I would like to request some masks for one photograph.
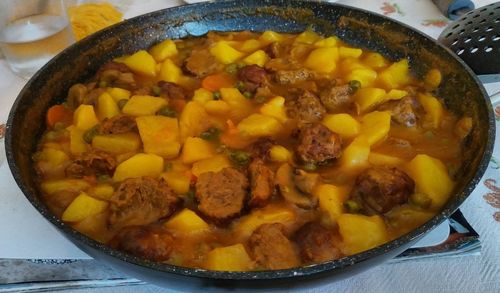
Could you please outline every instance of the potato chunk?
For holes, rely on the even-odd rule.
[[[152,154],[145,154],[141,153],[135,155],[119,164],[116,168],[113,178],[114,181],[122,181],[128,178],[133,178],[146,176],[153,177],[157,177],[162,173],[164,166],[164,162],[162,157]]]
[[[351,115],[344,113],[338,114],[331,114],[325,115],[324,120],[323,118],[322,124],[329,128],[332,131],[338,134],[343,138],[351,138],[359,134],[361,128],[361,124],[355,119]]]
[[[216,156],[195,162],[193,165],[192,170],[193,175],[198,177],[201,174],[207,172],[217,172],[227,167],[231,167],[231,163],[228,158],[224,155],[216,155]]]
[[[150,49],[150,53],[157,62],[161,62],[167,58],[169,58],[177,55],[178,53],[177,48],[175,42],[169,39],[167,39],[155,45]]]
[[[154,115],[158,110],[167,105],[167,101],[162,98],[145,95],[136,95],[132,96],[124,106],[122,110],[123,113],[134,116],[143,116]]]
[[[213,144],[209,142],[198,137],[188,137],[185,142],[183,147],[182,154],[182,161],[186,164],[190,164],[194,162],[212,157],[216,154]]]
[[[189,137],[194,137],[199,135],[203,131],[207,128],[206,123],[208,119],[208,115],[205,110],[202,104],[198,102],[194,101],[189,101],[185,106],[180,116],[179,122],[180,138],[182,143]]]
[[[145,50],[141,50],[133,54],[124,58],[122,62],[126,65],[133,71],[136,73],[151,77],[153,77],[157,74],[155,69],[156,65],[155,59]]]
[[[185,194],[189,191],[191,182],[191,176],[188,176],[189,172],[171,171],[162,174],[161,176],[174,191],[178,194]]]
[[[224,64],[228,64],[233,63],[244,56],[244,53],[241,52],[231,47],[227,41],[219,41],[211,48],[210,49],[210,53],[220,62]]]
[[[348,191],[346,189],[338,187],[334,185],[328,184],[321,184],[315,191],[315,195],[319,201],[319,208],[325,216],[322,218],[322,222],[328,226],[333,226],[336,222],[339,217],[344,213],[344,209],[343,204],[348,195]]]
[[[372,109],[382,103],[386,94],[385,90],[378,88],[364,88],[357,90],[353,97],[355,102],[358,114],[360,113],[364,113]]]
[[[306,59],[304,65],[308,68],[316,71],[322,73],[329,73],[335,70],[338,58],[339,58],[339,52],[337,47],[326,47],[322,48],[319,48],[312,51]]]
[[[269,58],[266,53],[262,50],[258,50],[243,59],[243,62],[248,65],[256,64],[257,65],[263,67],[265,64],[269,59]]]
[[[134,133],[120,133],[122,134],[97,135],[93,138],[92,143],[92,147],[100,150],[114,154],[121,154],[133,152],[137,152],[141,147],[141,143],[140,139],[138,135]]]
[[[371,146],[376,144],[386,139],[390,129],[391,121],[391,111],[385,111],[381,112],[379,111],[374,111],[363,116],[361,123],[362,124],[361,129],[360,136],[364,137],[368,141]]]
[[[275,135],[282,129],[282,125],[280,123],[277,119],[273,117],[260,114],[252,114],[240,122],[237,127],[240,132],[246,135],[253,137],[271,136]]]
[[[181,79],[182,75],[182,71],[179,66],[178,66],[169,59],[167,59],[161,64],[160,71],[160,79],[164,81],[175,83],[179,83]]]
[[[103,211],[108,207],[108,203],[104,201],[99,200],[87,195],[86,193],[82,192],[76,197],[66,209],[62,215],[62,220],[69,222],[77,222],[83,220],[88,217],[99,213]]]
[[[296,216],[293,210],[289,208],[284,206],[269,205],[261,209],[254,210],[249,214],[243,217],[241,217],[239,221],[235,223],[234,230],[235,234],[239,239],[245,241],[253,232],[253,231],[263,224],[280,223],[286,226],[288,226],[296,220]]]
[[[448,174],[446,167],[441,161],[437,159],[424,154],[418,154],[407,166],[410,176],[415,182],[416,188],[416,192],[424,193],[432,200],[431,209],[440,209],[448,200],[454,187],[454,183]]]
[[[285,100],[282,96],[278,96],[273,98],[263,105],[260,109],[260,113],[269,116],[273,117],[277,119],[281,122],[285,122],[288,118],[286,113],[285,104]]]
[[[406,85],[410,82],[409,67],[409,63],[407,59],[403,59],[394,63],[387,68],[381,71],[377,79],[380,84],[386,89],[390,89],[399,88]]]
[[[95,113],[94,108],[92,105],[88,105],[82,104],[75,110],[74,115],[74,121],[73,123],[75,127],[84,131],[88,130],[94,126],[99,123],[99,122]]]
[[[254,264],[242,244],[235,244],[235,245],[224,247],[219,247],[214,249],[207,254],[206,267],[207,269],[219,271],[247,271],[252,269]]]
[[[210,227],[207,223],[194,212],[186,208],[185,207],[182,211],[177,214],[167,221],[164,225],[165,227],[178,233],[192,235],[208,232]]]
[[[105,92],[98,97],[97,108],[97,116],[102,120],[106,118],[110,118],[119,114],[120,114],[120,110],[112,96],[109,93]]]
[[[418,97],[419,102],[425,110],[426,114],[424,118],[424,126],[428,125],[434,128],[439,128],[443,119],[444,110],[442,105],[438,99],[430,95],[419,94]]]
[[[338,219],[339,231],[342,237],[345,247],[345,253],[349,255],[355,254],[375,247],[388,241],[388,236],[385,224],[381,217],[377,215],[369,217],[368,216],[353,214],[342,214]]]
[[[179,130],[177,118],[173,118],[161,116],[143,116],[136,118],[136,120],[139,131],[144,147],[144,152],[158,155],[167,158],[173,158],[178,155],[181,147],[179,140]]]

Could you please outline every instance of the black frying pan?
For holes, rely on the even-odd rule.
[[[130,275],[149,282],[176,288],[200,288],[204,286],[247,287],[288,287],[321,281],[328,282],[350,276],[396,256],[451,215],[470,194],[484,173],[491,156],[495,131],[493,111],[485,91],[471,70],[451,52],[428,37],[402,24],[362,10],[320,2],[272,0],[254,0],[250,1],[226,1],[191,5],[158,11],[128,20],[85,39],[72,46],[53,59],[32,78],[20,93],[11,111],[7,125],[6,146],[8,162],[17,183],[33,206],[68,238],[88,254]],[[309,27],[325,35],[335,34],[347,43],[380,52],[390,59],[409,58],[415,75],[420,76],[433,66],[443,72],[443,81],[436,94],[443,98],[447,107],[460,116],[465,114],[473,118],[474,124],[472,132],[464,147],[464,164],[452,198],[441,212],[421,227],[395,240],[373,249],[341,259],[294,269],[252,272],[223,272],[186,268],[152,262],[111,249],[77,232],[50,213],[39,197],[31,157],[37,142],[45,127],[44,116],[49,106],[63,101],[70,85],[88,80],[102,64],[115,57],[146,48],[166,38],[179,38],[191,35],[201,35],[210,30],[225,31],[251,30],[256,31],[273,30],[283,32],[300,32]]]

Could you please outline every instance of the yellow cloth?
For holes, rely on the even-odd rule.
[[[121,21],[122,19],[122,13],[116,9],[113,5],[103,2],[105,3],[87,3],[71,7],[68,10],[73,32],[77,41],[106,27]]]

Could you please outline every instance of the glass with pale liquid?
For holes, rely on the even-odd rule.
[[[74,38],[64,4],[64,0],[0,0],[0,47],[10,68],[18,75],[25,78],[29,78],[55,55],[74,42]]]

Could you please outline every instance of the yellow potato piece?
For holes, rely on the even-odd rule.
[[[345,58],[350,57],[357,58],[361,56],[363,52],[362,49],[356,48],[352,48],[340,46],[339,49],[339,54],[340,58]]]
[[[409,63],[407,59],[403,59],[394,63],[387,68],[381,71],[377,79],[380,84],[386,89],[390,89],[399,88],[406,85],[410,82],[409,69]]]
[[[78,106],[74,113],[73,123],[75,127],[79,129],[84,131],[88,130],[94,126],[99,123],[99,122],[95,113],[94,108],[92,105],[81,104],[83,105]]]
[[[97,116],[98,116],[100,120],[104,120],[106,118],[110,118],[119,114],[120,114],[120,110],[112,96],[108,93],[106,92],[101,94],[98,98],[97,105]]]
[[[167,59],[161,64],[159,76],[161,80],[174,83],[180,83],[180,82],[182,78],[182,71],[179,66],[176,65],[172,60],[168,59]]]
[[[343,153],[340,159],[341,165],[345,168],[362,168],[368,166],[368,160],[370,152],[370,143],[363,137],[356,137],[343,151]]]
[[[228,103],[222,100],[208,100],[204,105],[205,109],[208,114],[215,115],[224,115],[228,114],[231,110],[231,108]]]
[[[347,81],[356,80],[360,82],[362,88],[372,86],[377,77],[377,72],[371,69],[367,68],[355,68],[357,69],[353,69],[350,73],[348,73],[345,79]]]
[[[159,110],[163,107],[167,105],[167,101],[165,99],[157,97],[145,95],[133,95],[124,106],[122,110],[123,113],[134,116],[144,116],[153,115]]]
[[[269,116],[273,117],[277,119],[281,122],[285,122],[288,118],[286,113],[285,104],[285,100],[282,96],[278,96],[273,98],[263,105],[260,109],[260,113]]]
[[[389,240],[385,224],[381,217],[377,215],[369,217],[367,216],[355,214],[342,214],[337,220],[340,234],[341,234],[345,248],[345,253],[349,255],[355,254],[375,247],[381,245]]]
[[[372,52],[368,52],[362,59],[363,63],[372,68],[377,69],[385,67],[389,65],[390,63],[387,59],[380,54],[378,53]]]
[[[236,123],[240,121],[244,118],[253,113],[255,108],[250,100],[245,98],[238,89],[234,88],[221,88],[220,91],[222,99],[227,102],[231,109],[230,114],[230,119]]]
[[[85,190],[90,187],[90,184],[86,181],[82,179],[61,179],[55,180],[45,181],[41,183],[41,188],[43,192],[50,195],[56,193],[63,191],[73,192],[77,192]]]
[[[164,225],[167,228],[174,231],[176,233],[192,235],[209,232],[210,226],[201,218],[194,212],[189,209],[185,208],[182,211],[175,215],[167,221]]]
[[[167,39],[155,45],[150,49],[150,53],[157,62],[161,62],[168,58],[175,56],[178,54],[177,48],[175,42],[169,39]]]
[[[191,101],[187,103],[182,112],[179,119],[179,123],[180,137],[182,143],[189,137],[193,137],[197,136],[206,129],[206,123],[208,119],[208,115],[205,110],[202,104],[195,101]]]
[[[282,128],[282,126],[278,120],[273,117],[260,114],[252,114],[246,118],[241,121],[237,126],[238,129],[242,134],[253,137],[272,136],[277,134]]]
[[[130,133],[115,134],[103,135],[97,135],[93,137],[92,144],[93,148],[114,154],[121,154],[133,152],[137,152],[141,147],[141,143],[140,139],[138,135],[130,132]]]
[[[287,149],[284,147],[280,145],[275,145],[270,148],[269,153],[270,160],[274,162],[285,162],[289,161],[292,157],[292,153]]]
[[[386,93],[384,89],[376,88],[362,88],[357,90],[353,97],[355,102],[358,114],[367,112],[371,110],[383,102],[385,97]]]
[[[384,100],[399,100],[408,95],[408,92],[404,90],[392,89],[384,96]]]
[[[214,249],[207,254],[206,268],[210,270],[221,271],[247,271],[253,269],[253,262],[247,253],[244,246],[241,244],[235,244],[235,245],[223,247],[219,247]]]
[[[315,47],[336,47],[340,41],[337,37],[333,36],[331,37],[330,37],[316,41],[314,44]]]
[[[436,210],[443,207],[450,197],[454,187],[454,183],[448,174],[448,171],[446,167],[440,160],[424,154],[419,154],[408,163],[407,168],[410,176],[415,182],[416,188],[416,192],[425,193],[432,201],[431,208]]]
[[[442,79],[442,75],[440,71],[437,69],[432,69],[428,71],[424,78],[424,83],[426,87],[432,90],[432,89],[436,89],[440,84]]]
[[[202,139],[198,137],[188,137],[185,142],[183,146],[182,155],[182,161],[186,164],[190,164],[195,162],[201,160],[213,157],[216,154],[214,145],[210,142]]]
[[[433,128],[439,128],[443,119],[444,109],[442,105],[438,99],[430,95],[424,94],[419,94],[418,99],[420,103],[424,109],[426,113],[424,119],[424,126],[429,125]]]
[[[238,50],[243,52],[250,53],[255,51],[263,47],[263,44],[257,40],[255,39],[250,39],[243,41],[237,48]]]
[[[109,87],[111,88],[107,88],[107,92],[111,95],[115,102],[117,102],[120,100],[126,99],[127,100],[130,98],[131,94],[131,92],[127,90],[121,88],[113,87]]]
[[[334,185],[328,184],[321,184],[315,191],[315,195],[319,201],[319,210],[327,216],[322,218],[325,220],[321,221],[328,226],[333,226],[336,222],[339,217],[344,213],[344,209],[343,204],[345,200],[348,196],[348,192],[346,189],[338,187]]]
[[[88,190],[88,194],[93,197],[103,200],[107,200],[109,201],[114,192],[114,187],[110,184],[99,184],[95,186],[94,186]]]
[[[158,177],[163,170],[164,166],[164,162],[162,157],[152,154],[147,154],[139,153],[124,161],[117,166],[114,174],[113,179],[115,182],[122,181],[128,178],[134,178],[146,176],[153,177]]]
[[[217,155],[210,158],[198,161],[193,164],[192,171],[193,175],[197,176],[198,178],[200,174],[208,172],[217,172],[225,168],[233,166],[231,164],[231,163],[227,157],[223,155]]]
[[[189,191],[191,182],[191,180],[190,176],[186,175],[186,172],[176,171],[168,171],[170,172],[163,173],[161,176],[167,183],[177,194],[182,195],[180,194],[185,194]]]
[[[88,217],[102,212],[108,207],[108,203],[104,201],[99,200],[87,195],[86,193],[82,192],[75,198],[62,214],[62,220],[68,222],[76,222],[81,221]]]
[[[361,128],[360,136],[364,137],[368,141],[370,145],[374,145],[386,139],[390,129],[391,119],[391,111],[375,111],[367,114],[362,117],[361,122],[362,125]]]
[[[259,41],[265,45],[267,45],[274,42],[280,42],[285,40],[285,37],[282,35],[276,32],[272,31],[266,31],[259,37]]]
[[[322,73],[329,73],[335,70],[339,56],[338,47],[325,47],[323,48],[319,48],[312,51],[306,59],[304,63],[305,67],[316,71]]]
[[[351,115],[344,113],[338,114],[329,114],[325,115],[324,120],[323,118],[322,124],[329,128],[332,131],[338,134],[343,138],[351,138],[359,134],[361,129],[361,124],[355,119]]]
[[[226,41],[218,41],[214,46],[210,48],[210,53],[220,62],[224,64],[229,64],[233,63],[244,56],[244,53],[241,52],[235,49]]]
[[[73,125],[72,125],[67,128],[70,134],[70,150],[71,154],[76,155],[83,153],[87,151],[87,145],[83,138],[83,135],[85,131],[78,128]]]
[[[398,166],[404,164],[406,161],[404,159],[394,156],[386,154],[378,153],[374,152],[370,152],[368,159],[369,163],[373,165],[384,166]]]
[[[269,59],[268,55],[262,50],[258,50],[243,59],[243,62],[248,65],[252,65],[255,64],[259,66],[263,67],[265,64]]]
[[[321,39],[322,39],[316,32],[309,30],[307,30],[298,35],[295,39],[294,42],[297,42],[309,44],[313,44]]]
[[[156,77],[156,62],[154,58],[145,50],[141,50],[129,56],[124,58],[122,62],[126,65],[133,71],[136,73],[151,77]]]
[[[177,119],[163,116],[142,116],[136,118],[137,124],[142,142],[144,146],[144,152],[158,155],[167,158],[173,158],[178,155],[181,147],[179,140],[179,128]]]
[[[240,218],[240,220],[235,223],[233,231],[239,240],[245,241],[253,232],[256,229],[263,224],[280,223],[286,226],[291,224],[296,220],[296,216],[292,209],[282,206],[268,205],[261,209],[254,210],[249,214]]]
[[[208,102],[211,101],[213,101],[213,93],[210,91],[203,88],[198,88],[194,93],[192,100],[197,102],[203,105]]]

